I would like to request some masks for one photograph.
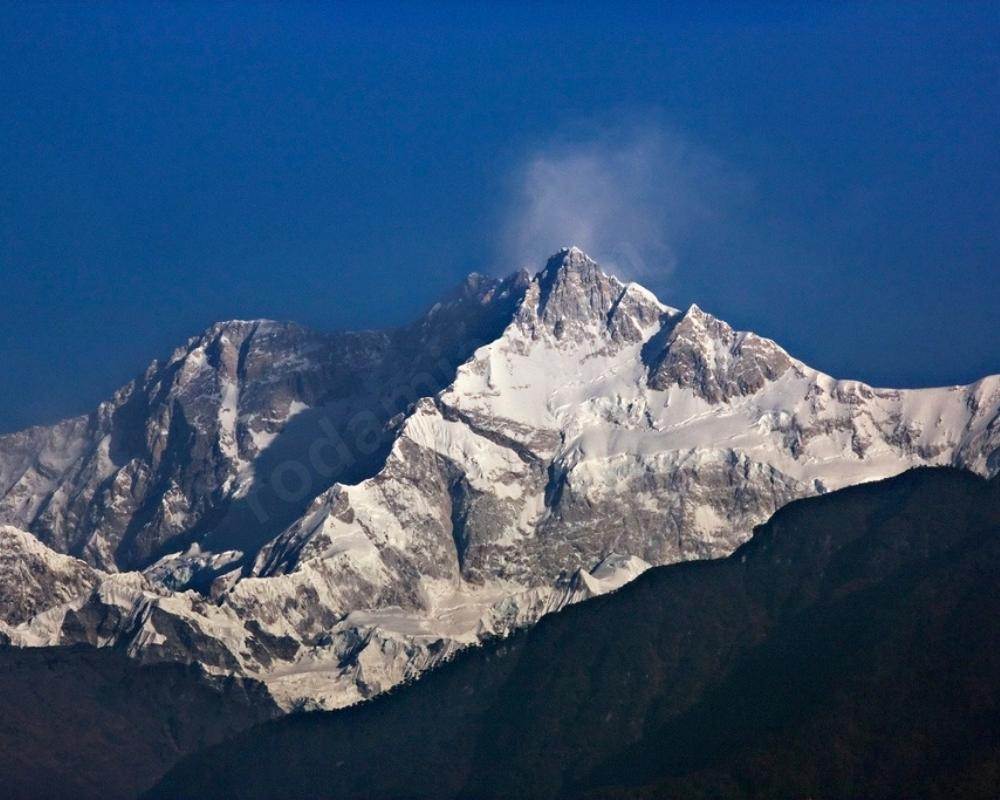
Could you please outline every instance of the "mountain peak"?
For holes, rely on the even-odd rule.
[[[725,322],[705,312],[693,303],[681,316],[671,323],[665,346],[650,373],[649,386],[663,391],[673,385],[689,388],[710,403],[725,402],[732,398],[752,394],[794,367],[793,361],[783,349],[774,342],[752,333],[736,331]]]
[[[616,278],[605,273],[596,261],[576,246],[563,248],[548,259],[544,268],[536,277],[541,290],[543,307],[550,295],[563,294],[597,293],[602,294],[609,291],[615,295],[622,290],[624,284]]]
[[[634,284],[627,284],[603,271],[596,261],[578,247],[565,247],[549,258],[545,266],[532,280],[518,314],[519,327],[534,339],[542,338],[575,345],[601,340],[603,346],[641,341],[659,322],[661,315],[672,310],[661,304],[652,293]]]
[[[599,275],[607,277],[600,268],[596,261],[575,245],[562,248],[548,259],[544,268],[539,277],[544,281],[554,281],[561,275],[571,272],[577,272],[592,277]]]

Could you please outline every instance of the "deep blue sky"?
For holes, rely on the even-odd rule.
[[[800,358],[837,376],[902,386],[964,382],[999,369],[1000,190],[998,57],[999,13],[997,4],[785,7],[765,4],[606,8],[571,5],[475,12],[458,5],[355,7],[207,5],[54,6],[6,3],[0,20],[0,431],[85,411],[148,364],[215,319],[266,316],[332,329],[404,322],[470,270],[503,272],[526,254],[511,244],[511,226],[563,224],[558,213],[525,222],[524,186],[536,192],[554,164],[556,197],[589,210],[597,197],[618,198],[605,223],[631,220],[629,202],[638,202],[645,225],[594,234],[600,242],[624,241],[645,265],[638,277],[671,305],[698,304],[735,324],[774,337]],[[649,166],[627,156],[651,137],[657,143]],[[596,165],[592,182],[574,185],[573,164]],[[663,231],[655,208],[663,200]]]

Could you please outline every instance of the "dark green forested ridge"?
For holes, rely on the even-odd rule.
[[[133,798],[151,785],[182,755],[229,737],[253,724],[277,716],[278,709],[262,685],[249,680],[209,678],[200,667],[175,664],[142,665],[118,650],[83,646],[24,649],[0,646],[0,796],[8,800],[112,800]]]
[[[796,502],[782,509],[730,558],[653,569],[617,593],[574,606],[505,641],[468,651],[409,687],[349,710],[295,716],[271,722],[185,759],[151,792],[150,797],[319,797],[342,798],[552,797],[793,798],[996,797],[1000,775],[1000,591],[1000,483],[950,469],[920,469],[886,480]]]

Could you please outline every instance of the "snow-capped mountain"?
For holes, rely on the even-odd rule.
[[[87,417],[0,438],[0,519],[34,535],[7,530],[0,585],[10,587],[28,557],[40,576],[24,599],[5,598],[0,634],[21,645],[87,642],[118,645],[142,660],[197,660],[211,670],[239,672],[263,679],[280,702],[339,706],[396,684],[469,643],[528,624],[570,602],[616,588],[653,564],[728,554],[779,507],[793,499],[891,475],[922,464],[951,464],[989,475],[1000,471],[1000,375],[967,386],[920,390],[882,390],[832,378],[803,364],[770,340],[732,328],[693,305],[684,312],[661,304],[647,289],[609,276],[575,247],[555,255],[540,273],[497,281],[477,276],[411,326],[397,331],[326,335],[275,323],[224,323],[191,341]]]
[[[519,275],[504,282],[474,275],[424,319],[403,329],[325,335],[295,325],[262,320],[218,323],[176,350],[165,362],[154,361],[146,372],[89,415],[0,437],[0,519],[30,531],[56,551],[72,554],[105,571],[142,568],[165,553],[209,535],[256,548],[294,519],[300,505],[334,480],[364,473],[370,460],[384,454],[384,424],[419,397],[440,390],[477,345],[501,333],[527,281]],[[311,460],[298,457],[300,448],[321,436],[339,437],[355,447],[347,454],[322,455],[322,469],[286,476],[319,487],[304,498],[275,497],[267,481],[257,481],[279,459],[295,458],[308,470]],[[233,501],[251,495],[247,509]],[[364,430],[345,432],[347,423]]]

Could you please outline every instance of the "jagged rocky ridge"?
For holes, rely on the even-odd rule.
[[[880,390],[855,381],[838,381],[801,363],[768,339],[737,331],[693,305],[684,312],[664,305],[645,289],[607,275],[581,250],[560,251],[534,278],[522,273],[501,281],[476,277],[414,324],[398,331],[327,335],[269,322],[223,323],[190,342],[87,417],[0,438],[0,518],[21,531],[8,529],[0,584],[10,589],[24,559],[34,558],[36,579],[24,597],[6,597],[0,633],[19,646],[81,642],[121,647],[140,660],[198,661],[209,669],[261,678],[285,707],[306,703],[334,707],[376,693],[488,636],[507,633],[571,602],[616,588],[652,565],[729,554],[761,522],[790,500],[932,464],[957,465],[988,476],[1000,468],[1000,376],[987,377],[969,386],[919,390]]]
[[[0,437],[0,519],[29,531],[55,550],[77,556],[103,571],[140,569],[179,546],[208,539],[254,550],[292,520],[301,505],[336,479],[349,480],[372,469],[385,450],[385,423],[420,397],[440,390],[477,346],[500,335],[524,289],[526,274],[499,281],[474,274],[451,296],[415,324],[398,330],[321,334],[296,325],[263,320],[218,323],[150,367],[92,414]],[[324,436],[353,445],[351,452],[318,452],[310,460],[307,446]],[[286,492],[278,498],[268,480],[281,459],[293,458],[308,474],[293,469],[277,475]]]

